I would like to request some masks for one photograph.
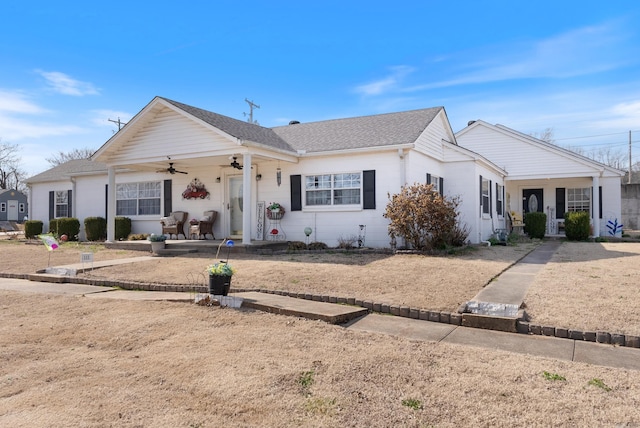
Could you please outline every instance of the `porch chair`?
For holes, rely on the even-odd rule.
[[[189,231],[190,235],[197,235],[199,240],[201,236],[205,239],[207,239],[207,234],[211,235],[213,240],[215,237],[213,231],[213,226],[217,218],[217,211],[213,210],[208,211],[204,211],[203,215],[196,224],[192,224]]]
[[[167,217],[163,217],[160,221],[162,225],[162,234],[168,234],[170,239],[172,235],[176,235],[177,240],[181,234],[186,240],[186,236],[184,230],[184,225],[186,221],[188,216],[188,212],[180,211],[170,212],[170,215]]]

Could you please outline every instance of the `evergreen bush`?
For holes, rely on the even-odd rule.
[[[100,241],[106,239],[106,230],[107,222],[105,218],[101,217],[88,217],[84,219],[85,232],[87,241]]]
[[[540,212],[530,212],[525,214],[524,219],[524,230],[527,235],[531,238],[539,239],[543,239],[545,234],[546,228],[547,214]]]
[[[127,217],[115,217],[115,228],[114,239],[119,241],[123,240],[127,240],[127,239],[131,232],[131,219]]]
[[[589,213],[585,212],[566,212],[564,215],[565,233],[568,240],[577,241],[582,241],[587,240],[590,234],[590,220]]]
[[[24,223],[25,237],[29,239],[37,238],[36,237],[43,232],[43,222],[39,220],[29,220]]]
[[[66,235],[69,241],[77,241],[80,229],[80,223],[78,219],[69,217],[60,217],[62,218],[52,219],[49,222],[49,232],[58,238],[63,235]]]

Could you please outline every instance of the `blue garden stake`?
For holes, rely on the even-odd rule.
[[[615,236],[616,234],[622,230],[623,226],[622,224],[618,224],[618,222],[617,218],[613,220],[615,221],[608,220],[607,225],[608,230],[609,228],[609,233],[611,236]]]
[[[227,258],[225,262],[226,263],[227,263],[229,258],[230,248],[234,246],[234,241],[232,240],[227,240],[226,244],[228,252],[227,253]]]

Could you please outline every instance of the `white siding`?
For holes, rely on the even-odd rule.
[[[506,170],[511,178],[561,177],[578,176],[589,176],[599,170],[564,154],[556,152],[551,149],[536,145],[488,128],[479,124],[457,138],[459,145],[477,153],[490,160],[498,166]]]
[[[237,146],[234,142],[196,122],[187,118],[168,108],[163,108],[128,141],[113,156],[110,161],[116,164],[126,164],[146,159],[170,156],[180,158],[213,155]]]
[[[442,161],[444,156],[442,140],[450,141],[452,139],[447,130],[448,129],[445,123],[444,111],[441,111],[427,127],[419,137],[415,143],[416,150],[424,153],[430,157],[437,160]]]

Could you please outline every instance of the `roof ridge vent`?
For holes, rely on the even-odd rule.
[[[289,125],[293,125],[300,124],[300,121],[296,120],[291,120],[289,123]]]

